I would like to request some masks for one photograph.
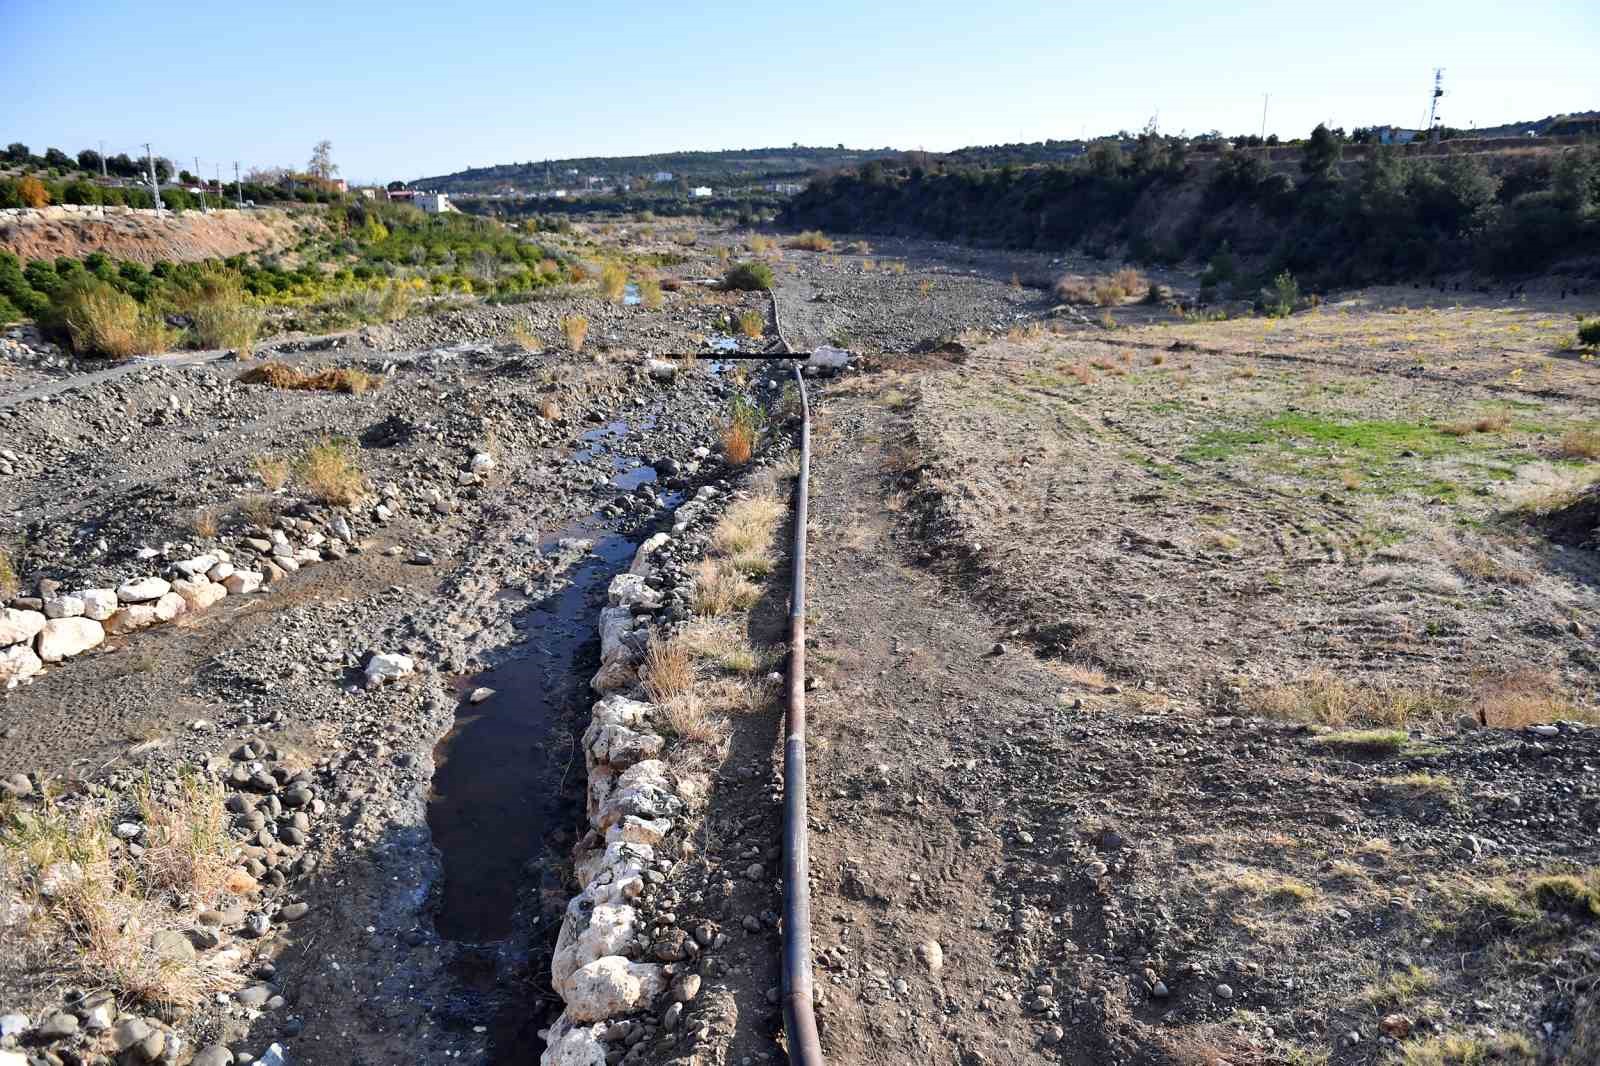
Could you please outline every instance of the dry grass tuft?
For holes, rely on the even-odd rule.
[[[651,310],[657,310],[664,306],[663,283],[658,279],[651,277],[639,279],[638,286],[641,304]]]
[[[144,830],[142,855],[136,856],[120,846],[110,831],[112,811],[90,800],[68,811],[50,800],[40,807],[8,809],[0,826],[0,895],[21,902],[32,914],[8,939],[8,960],[35,974],[51,973],[57,980],[108,989],[124,1001],[158,1011],[191,1008],[218,994],[239,988],[243,979],[205,960],[157,955],[153,942],[156,933],[181,930],[192,923],[194,910],[215,904],[236,873],[237,847],[228,839],[222,789],[212,780],[190,777],[158,796],[147,781],[135,794]]]
[[[644,667],[641,674],[646,691],[652,702],[663,703],[690,692],[696,681],[691,645],[680,639],[663,640],[658,634],[652,634],[646,653]]]
[[[1594,460],[1600,459],[1600,430],[1590,429],[1571,429],[1564,433],[1557,446],[1557,454],[1560,458]]]
[[[753,454],[756,442],[756,430],[750,424],[736,420],[731,420],[721,430],[721,440],[724,457],[730,465],[739,466],[748,463]]]
[[[1459,437],[1477,433],[1496,433],[1505,430],[1510,422],[1509,416],[1499,411],[1474,417],[1457,420],[1439,426],[1440,432],[1446,435]]]
[[[366,484],[347,443],[333,438],[324,438],[308,448],[295,466],[295,474],[309,496],[318,502],[338,506],[351,506],[366,492]]]
[[[697,567],[693,605],[697,614],[716,617],[750,609],[760,599],[760,589],[735,567],[730,560],[704,559]]]
[[[1501,1034],[1491,1037],[1480,1037],[1461,1034],[1452,1034],[1411,1041],[1401,1045],[1398,1061],[1400,1066],[1532,1066],[1540,1060],[1534,1044],[1520,1034]]]
[[[1600,723],[1600,715],[1592,709],[1576,705],[1563,691],[1558,678],[1550,672],[1528,666],[1504,673],[1485,677],[1478,681],[1474,695],[1475,711],[1481,723],[1491,728],[1523,728],[1530,725],[1551,723],[1560,720]]]
[[[540,416],[550,421],[556,421],[561,418],[562,412],[559,404],[554,397],[546,397],[539,402],[538,409]]]
[[[537,352],[541,350],[542,346],[531,321],[519,321],[511,327],[511,335],[516,344],[525,351],[532,352]]]
[[[1407,1007],[1419,997],[1438,987],[1441,977],[1434,971],[1412,965],[1391,973],[1382,979],[1371,984],[1362,992],[1361,998],[1370,1007],[1381,1010],[1391,1010]]]
[[[834,248],[834,242],[820,231],[812,230],[803,232],[791,238],[785,242],[785,247],[793,249],[806,250],[816,252],[831,252]]]
[[[600,278],[600,286],[603,296],[609,301],[615,303],[621,302],[625,293],[627,281],[627,269],[619,263],[612,262],[603,266]]]
[[[4,548],[0,546],[0,598],[7,598],[16,594],[20,584],[10,553]]]
[[[322,391],[353,395],[361,394],[381,384],[383,378],[354,368],[328,369],[311,373],[304,372],[279,363],[263,363],[240,374],[237,380],[245,384],[263,384],[278,388],[308,391]]]
[[[209,539],[217,536],[219,525],[215,512],[206,508],[201,508],[192,513],[189,519],[189,527],[193,533],[200,538]]]
[[[571,350],[575,353],[581,352],[587,337],[589,326],[586,316],[579,314],[571,314],[560,317],[559,324],[563,336]]]
[[[747,338],[758,339],[763,336],[766,326],[766,316],[760,312],[753,310],[747,310],[740,313],[737,317],[738,330]]]
[[[267,454],[262,454],[253,458],[251,463],[253,471],[268,491],[275,492],[284,487],[288,482],[291,470],[288,461],[280,457]]]
[[[1252,712],[1270,717],[1316,723],[1339,728],[1355,722],[1400,727],[1420,718],[1438,722],[1454,707],[1449,700],[1436,692],[1388,684],[1358,685],[1347,682],[1328,671],[1319,671],[1287,684],[1267,686],[1248,693],[1244,702]]]

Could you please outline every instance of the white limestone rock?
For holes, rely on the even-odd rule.
[[[189,610],[194,611],[204,610],[227,596],[227,590],[223,585],[202,577],[194,580],[178,580],[173,583],[173,592],[183,598]]]
[[[102,622],[110,618],[118,608],[119,603],[115,589],[89,589],[77,591],[73,595],[84,602],[84,616]]]
[[[206,576],[210,581],[220,583],[237,571],[232,561],[223,560],[218,562],[206,572]]]
[[[37,611],[6,608],[0,610],[0,647],[24,643],[32,640],[43,628],[47,620],[46,614]]]
[[[260,588],[264,577],[259,571],[237,570],[225,578],[222,582],[229,595],[241,595],[253,592]]]
[[[92,619],[79,616],[58,618],[48,620],[37,638],[37,654],[44,663],[55,663],[77,655],[102,643],[105,638],[105,630],[101,623]]]
[[[566,1013],[576,1022],[597,1022],[646,1008],[667,988],[667,980],[660,965],[634,962],[620,956],[605,956],[580,968],[569,978]]]
[[[156,625],[161,621],[154,605],[146,604],[133,604],[120,609],[103,624],[106,633],[112,635],[120,635]]]
[[[625,607],[631,609],[642,607],[652,610],[660,608],[662,604],[662,596],[661,592],[648,586],[644,576],[632,573],[623,573],[615,576],[608,588],[608,599],[611,607]]]
[[[163,595],[155,602],[154,607],[157,620],[161,622],[170,622],[187,611],[188,605],[184,597],[177,593],[169,591]]]
[[[85,603],[80,597],[68,594],[62,594],[45,600],[43,606],[46,617],[50,619],[79,617],[85,615]]]
[[[565,995],[566,983],[578,969],[606,955],[629,955],[638,948],[637,914],[634,908],[626,904],[612,903],[596,903],[585,894],[570,900],[551,963],[552,982],[557,991]]]
[[[18,644],[8,648],[0,649],[0,687],[9,689],[38,673],[42,668],[42,661],[29,644]]]
[[[152,576],[128,580],[117,588],[116,592],[119,602],[126,604],[138,604],[157,600],[171,591],[171,584],[164,579]]]
[[[217,564],[219,560],[215,554],[204,554],[193,558],[175,562],[172,567],[186,578],[193,579],[199,575],[204,574]]]
[[[608,1046],[599,1038],[608,1026],[601,1024],[588,1025],[576,1022],[564,1012],[553,1026],[544,1034],[547,1046],[540,1059],[540,1066],[606,1066]]]
[[[415,661],[409,656],[397,653],[375,653],[370,659],[364,671],[368,687],[374,687],[387,681],[407,677],[415,673]]]

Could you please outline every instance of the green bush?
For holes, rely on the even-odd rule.
[[[1577,336],[1580,344],[1591,347],[1600,346],[1600,317],[1580,321],[1577,332]]]
[[[118,358],[164,351],[170,346],[170,338],[158,315],[152,310],[141,306],[133,298],[109,285],[92,279],[76,280],[60,290],[52,300],[52,311],[76,352]]]
[[[24,317],[22,313],[7,297],[0,295],[0,325],[9,324],[17,321]]]
[[[1297,280],[1287,271],[1283,271],[1274,278],[1272,299],[1267,303],[1267,313],[1273,317],[1286,317],[1294,311],[1300,299],[1300,290]]]
[[[725,273],[724,284],[725,288],[747,291],[769,291],[772,287],[774,278],[771,268],[765,263],[747,261],[735,264]]]

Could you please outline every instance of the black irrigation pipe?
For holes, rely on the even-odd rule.
[[[790,643],[784,772],[783,837],[784,841],[783,988],[784,1017],[791,1066],[824,1066],[813,1008],[813,989],[807,824],[805,726],[805,574],[810,446],[809,401],[798,362],[792,367],[801,402],[800,469],[796,487],[790,623]]]
[[[810,408],[799,359],[791,364],[801,404],[800,468],[795,491],[789,650],[785,728],[783,812],[784,889],[782,981],[783,1010],[790,1066],[824,1066],[814,1007],[809,880],[809,858],[807,804],[805,674],[805,595],[810,453]],[[782,350],[778,353],[718,355],[721,360],[755,361],[794,356],[777,320],[777,307],[774,299],[774,320]]]

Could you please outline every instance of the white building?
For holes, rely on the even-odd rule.
[[[696,186],[689,191],[692,198],[710,198],[714,195],[712,188],[704,186]]]
[[[413,201],[415,205],[427,213],[434,214],[447,213],[455,209],[449,204],[447,194],[443,193],[426,192],[417,194]]]
[[[672,172],[664,171],[659,171],[654,174],[652,179],[655,184],[662,184],[669,183],[673,180],[673,176]]]

